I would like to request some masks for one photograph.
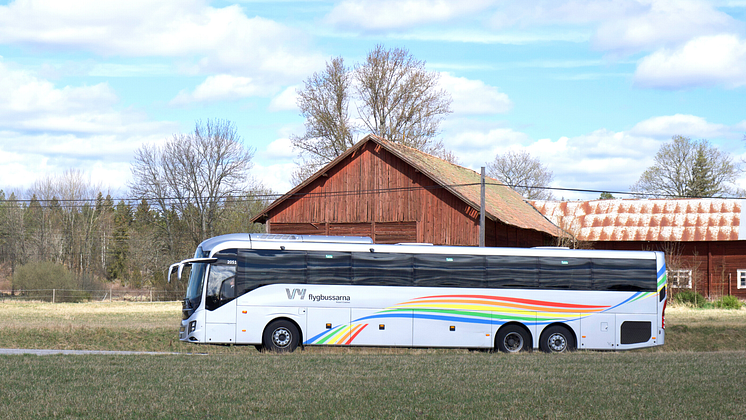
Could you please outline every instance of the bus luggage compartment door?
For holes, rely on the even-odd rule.
[[[424,347],[451,347],[474,348],[488,348],[493,346],[493,338],[491,334],[492,327],[490,318],[485,318],[476,323],[474,318],[465,318],[461,320],[456,317],[444,317],[444,319],[415,318],[413,324],[413,346]]]
[[[353,334],[351,344],[355,345],[376,346],[411,346],[413,326],[412,311],[398,311],[394,313],[387,313],[382,310],[370,309],[352,309],[352,320]]]
[[[349,307],[339,308],[325,308],[309,307],[307,310],[305,344],[320,345],[345,345],[349,338],[351,309]]]

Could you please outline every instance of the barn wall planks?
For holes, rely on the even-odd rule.
[[[294,197],[288,198],[268,214],[268,231],[274,233],[327,234],[349,236],[365,235],[373,237],[376,243],[419,242],[447,245],[478,245],[479,231],[479,213],[461,200],[407,163],[373,142],[369,142],[307,186]],[[531,230],[526,230],[489,220],[486,226],[487,246],[539,246],[548,244],[547,235]]]

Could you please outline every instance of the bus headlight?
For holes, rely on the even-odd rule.
[[[190,334],[196,330],[196,327],[197,321],[195,320],[196,321],[192,321],[189,323],[188,334]]]

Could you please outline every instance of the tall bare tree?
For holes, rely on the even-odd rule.
[[[232,197],[245,195],[250,188],[249,170],[252,166],[253,150],[245,148],[234,124],[224,120],[208,120],[204,123],[197,122],[193,133],[176,135],[162,146],[145,145],[136,151],[132,168],[133,178],[130,189],[134,196],[157,204],[157,210],[164,216],[163,221],[171,251],[176,249],[174,219],[169,217],[170,212],[175,211],[188,227],[195,246],[203,240],[215,235],[215,225],[225,209],[225,200]]]
[[[305,125],[305,133],[301,136],[291,136],[292,145],[302,151],[301,155],[312,163],[323,162],[329,162],[353,145],[355,129],[350,120],[349,105],[351,98],[351,89],[352,75],[340,56],[327,63],[326,68],[322,73],[315,73],[305,81],[303,89],[298,91],[297,104],[306,120]]]
[[[649,196],[662,197],[715,197],[727,195],[734,191],[733,185],[741,171],[739,164],[734,162],[732,157],[726,153],[722,152],[705,140],[694,141],[687,137],[675,135],[671,141],[661,146],[654,159],[655,163],[643,172],[638,181],[630,187],[632,191]]]
[[[552,195],[550,190],[546,189],[553,180],[553,173],[541,164],[540,160],[531,156],[531,154],[523,150],[520,151],[509,151],[501,155],[499,153],[493,161],[487,164],[487,173],[491,176],[511,187],[525,198],[531,200],[545,200],[552,199]]]
[[[450,107],[452,100],[449,94],[438,86],[439,78],[437,73],[426,71],[425,62],[413,57],[407,50],[398,48],[388,50],[378,44],[368,55],[365,62],[355,67],[356,87],[361,104],[358,110],[361,118],[369,131],[383,138],[428,152],[433,139],[439,132],[439,127],[444,116],[451,112]]]
[[[300,136],[291,136],[292,145],[300,151],[300,167],[293,176],[293,182],[298,184],[320,167],[340,155],[357,141],[356,135],[363,131],[440,156],[445,156],[455,160],[455,156],[446,151],[442,143],[435,141],[442,119],[451,112],[451,98],[449,93],[438,87],[438,73],[426,71],[425,61],[417,60],[405,49],[386,49],[379,44],[368,55],[365,62],[357,64],[353,68],[347,67],[341,57],[331,59],[322,73],[314,73],[299,91],[297,103],[305,120],[305,133]],[[354,109],[354,119],[350,112],[351,103]]]

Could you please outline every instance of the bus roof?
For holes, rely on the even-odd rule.
[[[512,248],[456,246],[421,244],[374,244],[370,237],[361,237],[278,234],[248,234],[244,233],[223,235],[205,240],[199,246],[205,251],[221,250],[230,248],[263,249],[304,250],[350,252],[387,252],[411,254],[422,254],[487,255],[524,256],[544,256],[586,258],[609,258],[654,259],[657,252],[647,251],[577,250],[558,247]]]

